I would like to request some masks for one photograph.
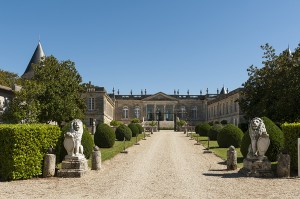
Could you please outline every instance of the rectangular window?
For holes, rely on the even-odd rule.
[[[88,98],[88,110],[90,111],[95,109],[95,98]]]

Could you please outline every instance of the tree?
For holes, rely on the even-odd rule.
[[[17,74],[11,72],[5,71],[0,69],[0,85],[10,87],[15,84],[21,84],[21,80],[18,76]]]
[[[247,118],[259,117],[266,116],[277,122],[282,122],[287,121],[292,122],[300,120],[300,108],[297,104],[300,99],[299,90],[300,92],[300,65],[299,61],[300,55],[300,50],[299,45],[291,55],[287,49],[277,56],[275,53],[275,49],[268,44],[260,47],[265,51],[263,58],[266,59],[262,62],[263,66],[262,68],[255,67],[252,65],[247,69],[249,78],[243,85],[244,86],[243,93],[243,98],[239,101],[241,109],[245,114]]]
[[[44,59],[38,64],[33,66],[35,75],[32,80],[27,80],[25,85],[19,93],[17,93],[15,98],[8,111],[11,121],[18,122],[25,119],[26,122],[39,122],[46,123],[51,121],[55,121],[61,126],[62,122],[68,122],[75,118],[83,119],[85,108],[85,104],[80,95],[84,91],[80,85],[81,81],[81,77],[77,71],[74,63],[69,60],[60,62],[53,56],[49,56]],[[31,111],[34,110],[34,113]]]

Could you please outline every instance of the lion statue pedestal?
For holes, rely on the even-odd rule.
[[[256,177],[273,177],[274,175],[271,169],[271,163],[265,155],[266,152],[270,144],[270,140],[263,121],[261,118],[256,117],[252,119],[249,125],[249,134],[251,139],[251,143],[249,146],[247,157],[243,161],[243,165],[242,172],[246,173],[247,176]]]
[[[70,131],[65,133],[64,146],[68,154],[67,156],[66,154],[64,161],[62,161],[62,167],[63,168],[58,171],[58,176],[61,177],[71,178],[74,177],[80,177],[85,174],[88,169],[88,166],[87,161],[83,153],[83,145],[82,147],[81,142],[83,131],[83,125],[81,120],[76,119],[71,122],[71,126]]]

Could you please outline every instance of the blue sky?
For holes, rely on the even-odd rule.
[[[65,60],[69,59],[75,62],[77,69],[85,82],[91,81],[95,85],[104,86],[108,92],[112,92],[112,88],[119,89],[121,94],[129,94],[132,88],[134,94],[139,94],[141,90],[147,89],[148,93],[164,92],[168,94],[173,94],[174,89],[179,90],[181,94],[186,94],[188,89],[193,94],[199,94],[201,89],[204,93],[207,87],[210,93],[214,93],[224,85],[231,90],[240,87],[248,78],[246,69],[251,65],[261,66],[263,52],[259,47],[266,43],[271,44],[279,54],[289,46],[293,52],[300,41],[300,28],[299,15],[300,1],[294,0],[283,1],[275,0],[253,0],[249,1],[231,0],[226,1],[218,0],[100,0],[81,1],[77,0],[67,0],[61,1],[55,0],[41,1],[33,0],[23,1],[13,0],[1,2],[0,11],[0,69],[6,70],[22,75],[40,39],[46,55],[53,55],[60,60]]]

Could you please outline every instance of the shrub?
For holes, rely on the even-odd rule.
[[[117,128],[115,132],[116,134],[116,139],[119,141],[123,141],[124,139],[124,138],[128,141],[130,141],[132,136],[132,134],[131,129],[127,126],[123,124],[121,125]]]
[[[300,138],[300,123],[293,123],[287,124],[289,123],[285,123],[282,125],[282,129],[284,133],[285,143],[285,147],[288,151],[289,154],[291,158],[291,169],[296,170],[297,170],[298,166],[298,157],[297,146],[298,138]]]
[[[110,126],[115,126],[116,127],[121,125],[122,123],[122,122],[114,120],[113,119],[110,123]]]
[[[58,139],[60,135],[60,131],[59,127],[51,125],[43,124],[17,124],[11,125],[0,125],[0,175],[2,179],[7,180],[24,179],[28,179],[41,174],[42,173],[43,159],[47,151],[51,146],[55,147]]]
[[[95,145],[96,145],[101,148],[109,148],[113,147],[113,146],[115,142],[116,136],[113,129],[106,124],[99,124],[96,129],[96,131],[94,137],[94,141]]]
[[[209,124],[210,123],[205,122],[205,123],[200,124],[195,127],[195,132],[201,136],[207,136],[209,131],[211,127]]]
[[[227,148],[231,146],[232,145],[237,148],[240,147],[243,135],[243,132],[237,127],[232,124],[228,124],[218,133],[217,140],[219,147],[223,148]]]
[[[223,125],[227,125],[228,123],[228,121],[226,120],[222,120],[221,123]]]
[[[65,159],[63,158],[67,155],[67,151],[65,149],[63,144],[64,140],[64,134],[70,130],[71,121],[62,128],[60,137],[59,138],[55,151],[56,151],[56,163],[60,163]],[[94,145],[94,141],[88,130],[84,124],[83,129],[83,133],[81,143],[83,147],[83,152],[86,158],[89,159],[92,153]]]
[[[144,129],[141,124],[136,124],[136,126],[137,126],[139,130],[139,134],[143,133],[144,131]]]
[[[212,129],[211,127],[208,133],[208,138],[209,136],[210,140],[217,140],[217,136],[219,132],[223,129],[223,125],[219,124],[214,124],[216,125],[213,125]]]
[[[139,129],[135,123],[130,123],[128,126],[130,129],[132,133],[132,137],[136,137],[139,133]]]
[[[270,141],[270,145],[265,155],[267,156],[270,161],[276,161],[278,155],[283,148],[284,146],[284,137],[283,133],[277,125],[268,118],[266,117],[262,117],[261,119],[263,120],[268,134],[269,134]],[[251,142],[251,141],[248,130],[244,135],[242,142],[241,149],[240,149],[243,156],[246,157],[247,155],[249,146]]]
[[[180,127],[184,126],[185,124],[186,126],[186,121],[182,120],[181,119],[178,123],[177,121],[177,125]]]
[[[140,123],[140,120],[137,118],[133,118],[135,119],[132,119],[131,123]]]

